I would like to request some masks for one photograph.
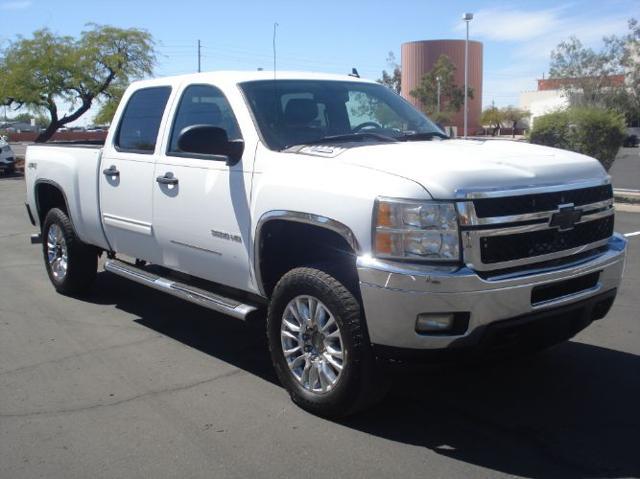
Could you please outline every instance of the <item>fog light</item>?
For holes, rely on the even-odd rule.
[[[419,333],[429,333],[446,331],[452,329],[454,321],[454,313],[422,313],[417,316],[415,331]]]

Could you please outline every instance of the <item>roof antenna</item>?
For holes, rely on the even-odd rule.
[[[277,27],[280,25],[276,22],[274,22],[273,27],[273,80],[273,88],[274,100],[273,104],[274,108],[274,119],[278,120],[280,117],[280,110],[278,106],[278,96],[276,80],[276,45],[276,37]]]
[[[277,27],[280,25],[276,22],[274,22],[273,27],[273,70],[274,80],[276,80],[276,37]]]
[[[356,68],[352,68],[352,71],[348,76],[359,78],[360,78],[360,76]]]

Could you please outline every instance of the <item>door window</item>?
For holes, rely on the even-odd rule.
[[[214,126],[225,130],[229,140],[241,139],[241,135],[232,109],[224,94],[217,88],[211,85],[191,85],[185,89],[175,115],[169,144],[168,153],[179,153],[178,140],[180,134],[185,128],[195,125],[203,125]]]
[[[125,109],[116,134],[115,144],[117,151],[126,151],[146,154],[150,154],[154,152],[161,120],[172,88],[168,87],[159,87],[147,88],[136,91],[130,98]]]

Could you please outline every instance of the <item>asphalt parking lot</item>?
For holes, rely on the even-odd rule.
[[[621,148],[609,173],[612,177],[614,188],[621,188],[635,190],[640,189],[640,148]]]
[[[569,342],[534,357],[502,364],[447,366],[397,375],[390,395],[374,409],[336,423],[311,416],[293,405],[273,375],[260,326],[233,320],[106,273],[100,273],[92,296],[81,300],[56,295],[43,268],[39,246],[29,245],[28,236],[34,231],[24,215],[24,180],[17,178],[0,178],[0,478],[201,477],[369,477],[639,477],[640,395],[640,235],[629,237],[629,258],[624,281],[612,312]],[[640,213],[618,212],[616,230],[626,233],[640,231]]]

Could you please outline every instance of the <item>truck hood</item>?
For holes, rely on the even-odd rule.
[[[514,141],[498,140],[455,140],[437,141],[428,141],[379,144],[347,149],[340,152],[338,158],[347,163],[392,174],[410,179],[419,183],[436,199],[453,199],[459,197],[463,191],[477,191],[498,190],[531,187],[606,179],[608,175],[597,160],[574,152]]]

